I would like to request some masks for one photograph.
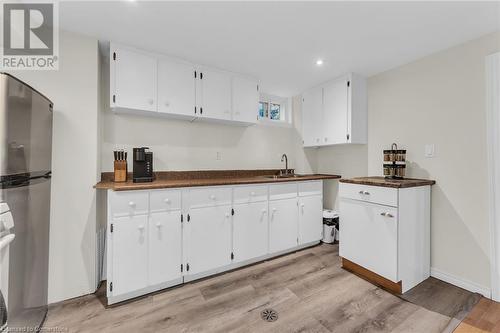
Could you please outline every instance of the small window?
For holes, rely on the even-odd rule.
[[[280,112],[281,108],[280,104],[272,103],[271,104],[270,110],[270,114],[269,118],[272,120],[281,120],[281,117]]]
[[[287,99],[282,97],[264,94],[261,94],[260,97],[258,114],[258,118],[263,121],[281,122],[285,122],[289,121],[288,119],[286,107],[287,103]]]
[[[269,116],[269,103],[267,102],[261,102],[263,101],[259,102],[259,118],[268,118]]]

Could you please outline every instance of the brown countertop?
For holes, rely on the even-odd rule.
[[[178,171],[156,172],[154,181],[147,183],[133,183],[131,174],[129,174],[127,182],[114,183],[113,178],[113,172],[108,172],[102,173],[100,182],[93,187],[99,189],[109,189],[117,191],[134,190],[139,190],[186,187],[227,185],[274,183],[297,181],[336,179],[342,178],[338,175],[314,174],[301,175],[300,177],[288,178],[272,178],[272,176],[278,174],[279,170],[274,169],[270,170],[224,170],[202,171]]]
[[[384,177],[380,177],[377,176],[373,177],[359,177],[348,179],[341,179],[340,182],[347,183],[366,185],[385,187],[398,188],[405,188],[432,185],[436,183],[434,180],[405,178],[403,179],[387,179]]]

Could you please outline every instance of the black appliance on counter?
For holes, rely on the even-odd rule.
[[[133,148],[133,183],[148,182],[153,182],[153,152],[147,152],[148,147],[142,147],[140,148]]]

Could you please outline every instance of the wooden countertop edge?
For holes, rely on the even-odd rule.
[[[141,190],[171,188],[193,187],[214,186],[234,185],[257,184],[273,183],[292,182],[314,180],[332,180],[341,179],[340,175],[313,174],[295,178],[266,178],[262,176],[243,178],[232,178],[210,179],[196,179],[174,180],[162,179],[147,183],[134,183],[130,180],[123,183],[116,183],[112,181],[102,181],[93,186],[96,189],[112,190],[116,191]]]
[[[408,183],[395,183],[398,181],[389,180],[388,179],[386,183],[382,182],[381,181],[380,177],[375,180],[371,181],[368,179],[358,179],[355,178],[351,179],[340,179],[339,181],[343,183],[357,184],[362,185],[374,186],[394,188],[406,188],[426,186],[431,186],[436,184],[436,181],[432,180],[420,179],[406,178],[402,180]]]

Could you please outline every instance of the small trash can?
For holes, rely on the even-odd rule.
[[[327,209],[323,211],[323,235],[322,242],[327,243],[334,243],[335,240],[338,240],[338,236],[339,214],[335,211]]]

